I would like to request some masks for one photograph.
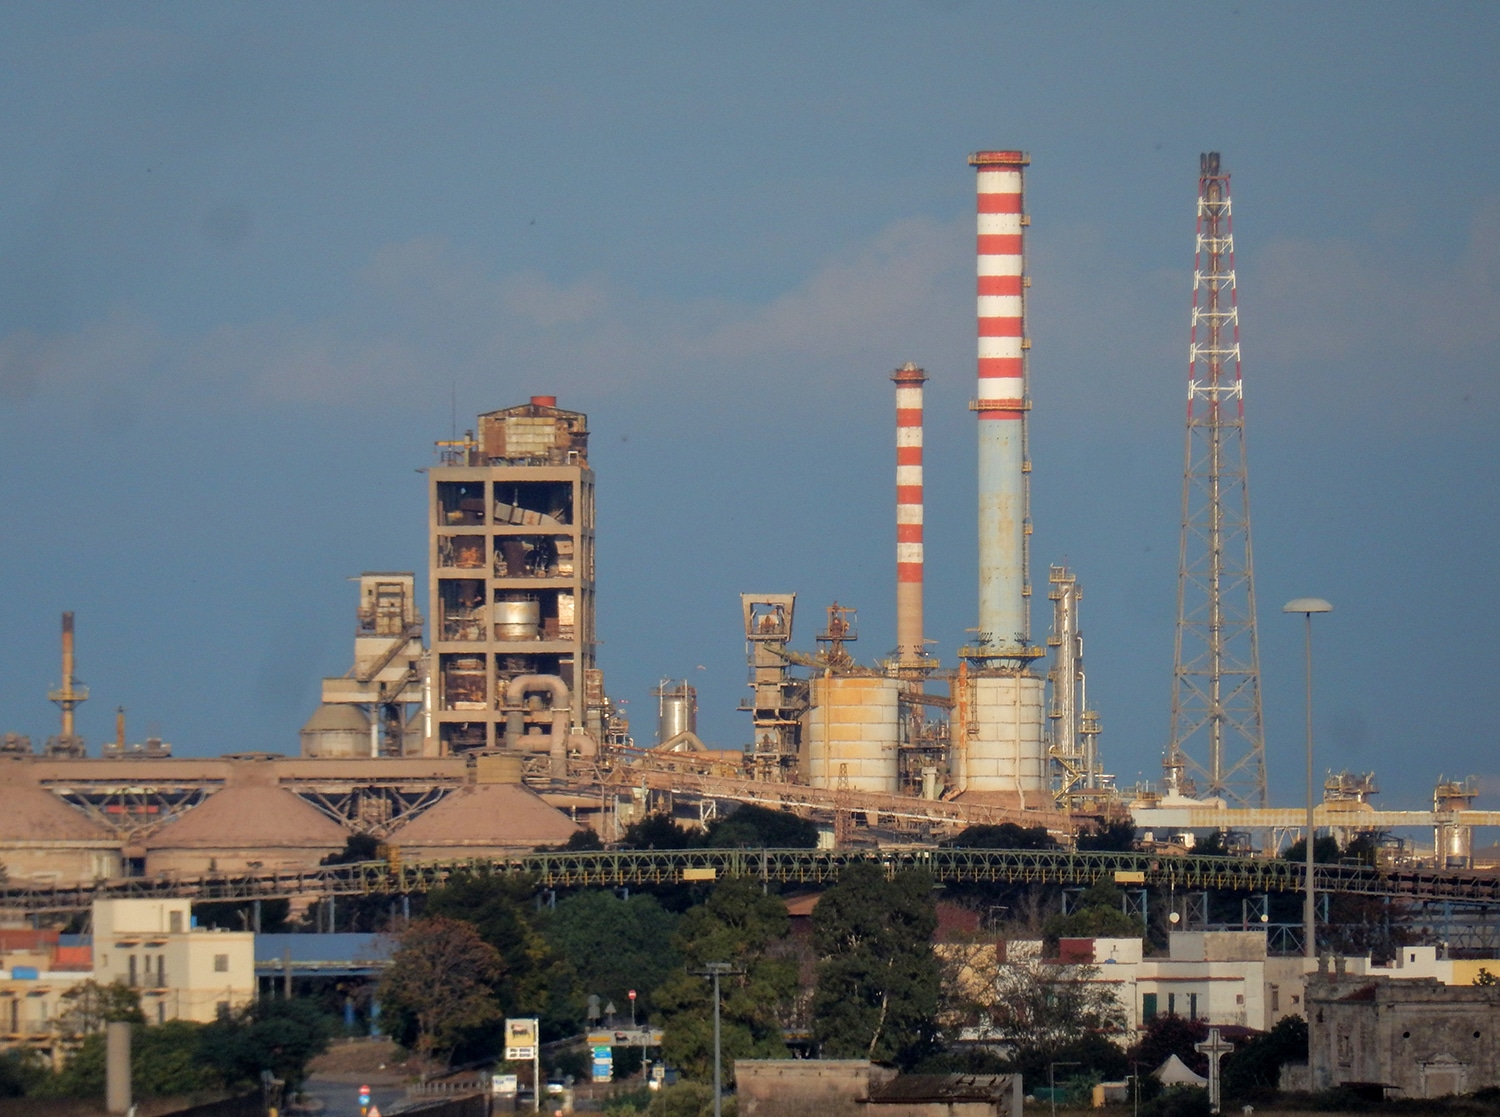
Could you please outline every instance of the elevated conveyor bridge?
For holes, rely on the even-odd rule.
[[[12,885],[0,889],[0,910],[35,913],[85,910],[95,898],[187,898],[201,902],[307,897],[411,894],[424,892],[463,872],[526,876],[538,889],[705,884],[736,876],[784,884],[815,885],[833,883],[846,865],[873,861],[890,874],[909,868],[925,869],[940,883],[1019,883],[1085,886],[1104,880],[1135,887],[1276,893],[1300,891],[1304,866],[1277,859],[1105,852],[909,848],[829,850],[737,849],[648,850],[528,853],[508,857],[408,863],[395,859],[288,872],[235,876],[209,875],[193,878],[131,878],[55,887]],[[1362,866],[1320,865],[1315,868],[1318,891],[1500,908],[1500,877],[1455,871],[1415,870],[1385,871]]]

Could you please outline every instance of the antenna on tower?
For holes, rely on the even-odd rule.
[[[1263,721],[1254,590],[1229,174],[1221,169],[1219,152],[1200,155],[1194,295],[1190,344],[1185,461],[1170,736],[1163,766],[1169,791],[1224,797],[1232,806],[1265,807],[1267,798]]]

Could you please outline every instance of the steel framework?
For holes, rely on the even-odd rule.
[[[234,876],[212,874],[195,878],[131,878],[74,886],[13,886],[0,888],[0,910],[35,912],[84,910],[96,898],[187,897],[196,900],[249,900],[297,896],[392,895],[426,892],[459,873],[527,876],[540,888],[704,884],[733,877],[797,884],[830,884],[852,863],[876,863],[890,875],[905,869],[925,869],[938,883],[1024,883],[1086,886],[1105,880],[1131,886],[1189,891],[1211,889],[1259,893],[1299,891],[1303,887],[1302,865],[1279,859],[1059,850],[1041,851],[924,848],[891,850],[715,849],[525,853],[507,857],[412,863],[390,860],[287,872]],[[1316,886],[1319,893],[1345,893],[1486,907],[1500,905],[1500,878],[1453,871],[1385,871],[1363,866],[1317,865]]]
[[[1264,807],[1267,800],[1263,721],[1256,621],[1229,175],[1221,169],[1218,152],[1201,155],[1187,409],[1186,441],[1170,735],[1164,765],[1169,788],[1184,793],[1223,797],[1233,806]]]

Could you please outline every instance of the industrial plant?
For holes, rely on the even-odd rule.
[[[598,655],[595,492],[587,416],[544,394],[478,415],[472,429],[438,443],[426,474],[427,570],[361,573],[350,669],[322,682],[321,703],[302,726],[299,755],[260,753],[188,760],[158,738],[128,744],[122,709],[115,738],[91,758],[73,717],[89,693],[75,678],[75,617],[63,615],[59,731],[34,750],[30,738],[7,732],[0,747],[0,856],[12,879],[67,884],[105,878],[312,868],[356,833],[375,836],[391,857],[411,861],[499,855],[562,842],[589,828],[607,843],[654,810],[700,824],[745,802],[794,811],[816,822],[826,847],[928,845],[978,823],[1042,827],[1066,844],[1080,832],[1129,818],[1156,849],[1183,851],[1207,831],[1238,834],[1267,851],[1306,827],[1301,809],[1272,809],[1267,797],[1229,180],[1216,152],[1200,160],[1176,638],[1170,724],[1160,785],[1122,789],[1108,769],[1103,715],[1089,704],[1082,638],[1083,581],[1065,564],[1033,565],[1027,259],[1026,152],[990,149],[969,156],[977,184],[976,388],[978,576],[971,642],[940,650],[924,631],[924,369],[909,361],[894,369],[896,629],[893,654],[868,666],[857,662],[858,612],[840,603],[799,604],[795,587],[745,587],[740,600],[749,679],[742,744],[718,748],[697,736],[697,692],[686,680],[662,679],[650,743],[610,696]],[[1441,779],[1430,810],[1377,811],[1373,777],[1342,774],[1329,779],[1314,825],[1350,832],[1420,826],[1433,829],[1437,868],[1469,866],[1474,826],[1500,824],[1500,813],[1473,811],[1473,784]],[[1036,586],[1047,588],[1047,632],[1033,631]]]

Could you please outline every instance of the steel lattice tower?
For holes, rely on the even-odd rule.
[[[1168,785],[1185,793],[1224,797],[1233,806],[1264,807],[1267,799],[1263,721],[1254,589],[1229,175],[1221,171],[1218,152],[1200,155],[1196,246],[1170,739],[1164,764]]]

